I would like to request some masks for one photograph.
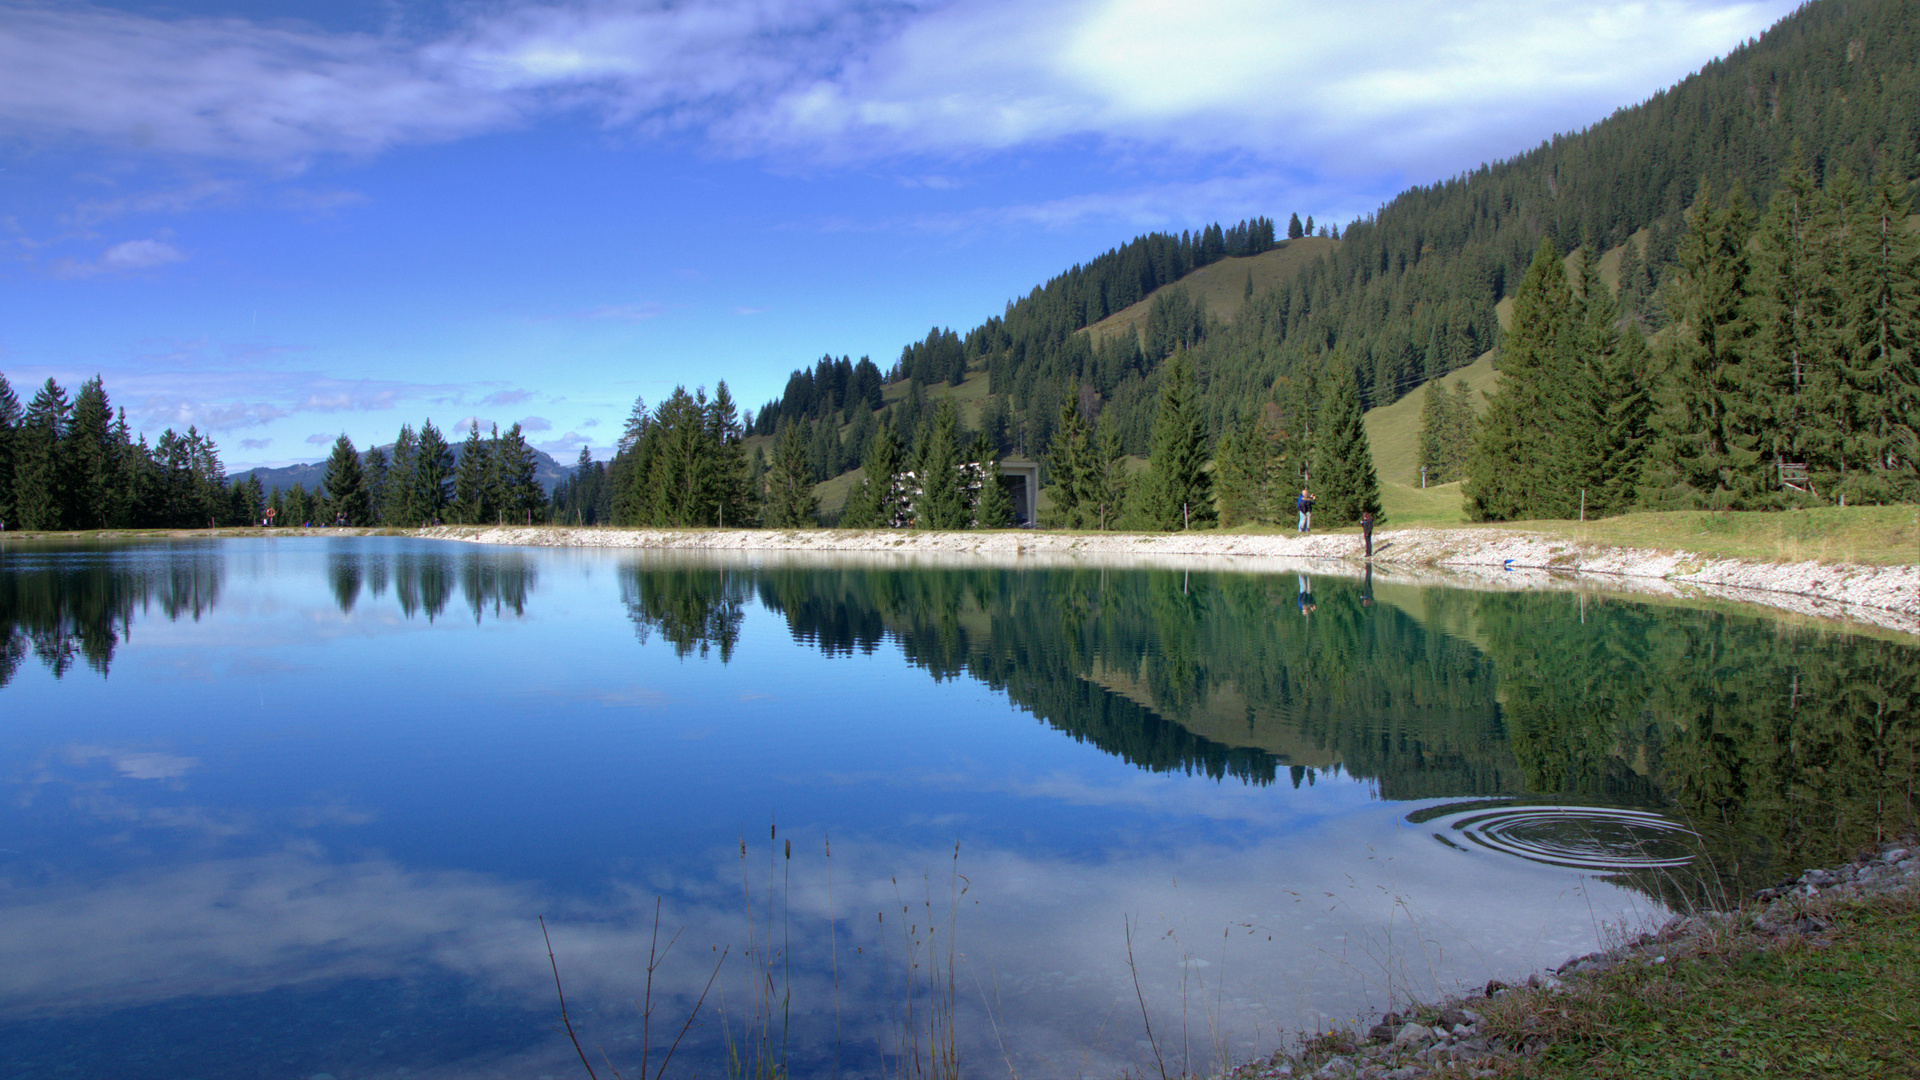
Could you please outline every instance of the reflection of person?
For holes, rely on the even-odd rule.
[[[1310,532],[1311,513],[1315,499],[1307,489],[1303,487],[1296,501],[1296,508],[1298,512],[1298,520],[1297,531],[1301,534],[1306,534]]]
[[[1310,615],[1316,608],[1308,578],[1304,575],[1297,576],[1299,590],[1298,597],[1299,610],[1303,617]]]
[[[1360,599],[1363,607],[1371,607],[1373,603],[1373,569],[1369,563],[1365,569],[1365,575]]]
[[[1374,517],[1372,511],[1368,510],[1361,515],[1360,522],[1363,534],[1366,558],[1371,559],[1373,546],[1372,542],[1374,523]]]

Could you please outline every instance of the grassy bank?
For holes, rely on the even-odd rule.
[[[1512,527],[1545,532],[1604,546],[1689,552],[1757,562],[1815,562],[1884,565],[1920,564],[1920,505],[1897,505],[1881,507],[1829,507],[1779,512],[1693,512],[1637,513],[1585,523],[1560,521],[1514,523]]]
[[[1920,897],[1910,892],[1849,904],[1809,907],[1809,920],[1771,938],[1748,933],[1711,940],[1691,955],[1628,963],[1597,975],[1582,976],[1559,992],[1526,989],[1487,1003],[1485,1030],[1517,1044],[1536,1040],[1542,1047],[1534,1057],[1504,1066],[1503,1075],[1556,1080],[1597,1077],[1680,1077],[1695,1078],[1920,1076]]]

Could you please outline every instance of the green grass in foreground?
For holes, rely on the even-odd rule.
[[[1905,895],[1820,913],[1834,928],[1822,938],[1787,935],[1769,942],[1743,937],[1720,949],[1664,964],[1632,963],[1571,984],[1567,993],[1519,992],[1489,1005],[1488,1028],[1510,1036],[1539,1036],[1548,1043],[1538,1056],[1504,1071],[1508,1075],[1551,1080],[1597,1077],[1643,1078],[1870,1077],[1920,1077],[1920,897]]]

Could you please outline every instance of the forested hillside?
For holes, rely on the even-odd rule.
[[[1617,314],[1643,334],[1668,325],[1667,287],[1677,276],[1687,211],[1706,190],[1764,208],[1785,172],[1798,160],[1821,186],[1844,173],[1862,183],[1889,176],[1909,196],[1920,151],[1920,3],[1816,0],[1669,90],[1518,156],[1403,193],[1369,217],[1330,232],[1338,241],[1285,282],[1248,297],[1230,322],[1214,318],[1177,283],[1193,268],[1284,241],[1264,220],[1203,230],[1199,237],[1149,234],[1056,278],[966,333],[938,329],[906,348],[890,370],[828,359],[795,374],[784,396],[763,408],[749,429],[765,436],[797,423],[810,444],[830,425],[838,453],[815,453],[816,480],[852,468],[873,432],[887,425],[910,447],[943,390],[984,372],[986,395],[964,412],[1001,452],[1043,458],[1069,401],[1090,427],[1106,415],[1129,455],[1148,452],[1164,360],[1177,351],[1188,354],[1212,444],[1239,424],[1257,422],[1277,458],[1305,464],[1314,420],[1330,388],[1350,379],[1365,408],[1385,405],[1494,348],[1501,339],[1495,304],[1513,293],[1544,239],[1556,255],[1618,249]],[[1095,339],[1079,330],[1151,293],[1148,314],[1138,333]],[[1287,233],[1307,234],[1295,218]]]

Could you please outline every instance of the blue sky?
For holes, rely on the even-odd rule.
[[[884,369],[932,324],[967,329],[1047,277],[1142,232],[1292,213],[1345,223],[1411,184],[1433,181],[1590,123],[1669,84],[1789,13],[1793,3],[1664,0],[1515,3],[1420,0],[1150,2],[1146,0],[837,0],[332,2],[0,3],[0,368],[23,400],[49,376],[70,388],[94,374],[148,436],[194,423],[214,436],[231,468],[317,460],[342,431],[362,446],[390,441],[402,422],[524,424],[533,443],[568,461],[585,445],[605,458],[634,400],[724,380],[748,408],[778,393],[789,371],[824,354],[871,355]]]

